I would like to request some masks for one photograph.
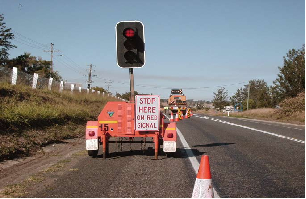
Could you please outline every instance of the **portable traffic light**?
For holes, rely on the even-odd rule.
[[[122,21],[117,23],[116,28],[116,33],[117,63],[119,67],[126,68],[138,68],[142,67],[145,63],[145,52],[144,31],[144,27],[141,21]]]

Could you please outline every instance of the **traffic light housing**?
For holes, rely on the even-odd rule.
[[[140,68],[144,66],[145,62],[145,52],[144,31],[144,27],[141,21],[122,21],[117,23],[116,28],[116,39],[117,59],[117,63],[119,67],[124,68]]]

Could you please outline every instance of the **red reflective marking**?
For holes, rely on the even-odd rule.
[[[95,131],[89,131],[88,135],[91,137],[95,136]]]

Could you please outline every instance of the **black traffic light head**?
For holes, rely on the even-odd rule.
[[[141,21],[122,21],[117,23],[116,28],[116,39],[117,59],[117,63],[119,67],[126,68],[137,68],[142,67],[145,63],[145,52],[144,31],[144,27]]]

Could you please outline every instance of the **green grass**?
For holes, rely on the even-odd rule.
[[[0,160],[12,158],[21,155],[28,155],[37,150],[42,146],[65,139],[78,137],[84,135],[86,122],[90,120],[96,120],[104,105],[109,101],[114,101],[117,99],[110,97],[102,97],[102,95],[73,92],[60,92],[45,90],[33,89],[29,87],[19,85],[15,86],[8,84],[0,83],[0,144]]]

